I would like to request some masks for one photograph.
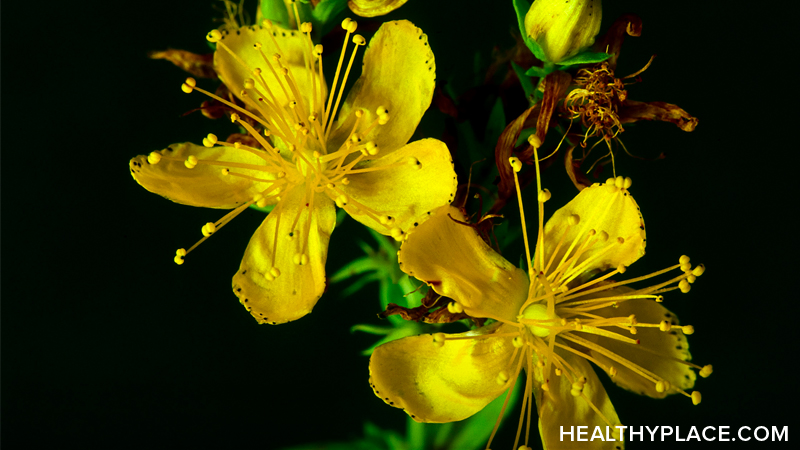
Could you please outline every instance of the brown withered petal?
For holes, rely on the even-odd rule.
[[[187,72],[197,77],[214,79],[218,79],[217,74],[213,67],[213,54],[197,54],[183,50],[172,49],[168,49],[164,51],[155,51],[148,53],[148,57],[152,59],[163,59],[168,61]]]
[[[580,169],[581,163],[573,160],[572,154],[576,146],[572,145],[566,150],[564,160],[565,169],[570,179],[578,190],[580,191],[591,185],[591,182]]]
[[[621,123],[632,123],[641,120],[654,120],[670,122],[676,125],[684,131],[690,132],[694,130],[698,123],[698,119],[694,117],[678,106],[673,104],[662,102],[641,102],[630,100],[626,100],[620,109],[619,114]]]
[[[621,46],[624,40],[626,34],[630,36],[637,37],[641,35],[642,29],[642,21],[638,16],[631,14],[624,14],[615,21],[604,36],[597,38],[592,50],[599,52],[604,52],[608,53],[612,56],[607,60],[612,70],[616,68],[618,58],[621,51]]]
[[[381,16],[393,11],[405,4],[407,0],[348,0],[348,6],[352,12],[362,17],[372,17]]]
[[[522,130],[529,115],[535,110],[540,109],[540,103],[537,104],[527,109],[504,129],[497,142],[495,150],[495,162],[499,172],[500,180],[497,187],[498,191],[498,198],[490,211],[491,214],[502,209],[506,202],[515,192],[514,173],[508,161],[512,154],[517,140]]]

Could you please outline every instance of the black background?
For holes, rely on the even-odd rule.
[[[126,164],[131,157],[229,128],[196,115],[179,117],[200,101],[179,91],[184,74],[166,62],[147,60],[146,52],[170,47],[207,52],[204,36],[220,15],[207,1],[134,2],[4,2],[2,20],[2,443],[4,448],[57,448],[67,444],[90,448],[279,448],[303,443],[357,438],[365,419],[402,430],[406,416],[375,398],[367,382],[367,358],[358,355],[373,339],[347,331],[353,323],[377,323],[377,286],[369,285],[358,297],[340,298],[341,286],[332,286],[309,317],[283,326],[257,326],[231,293],[229,283],[249,239],[264,215],[249,210],[200,248],[181,268],[171,262],[176,248],[193,244],[202,224],[220,217],[218,212],[173,204],[143,190],[131,179]],[[676,103],[701,120],[695,132],[685,133],[668,124],[649,123],[630,128],[623,137],[628,148],[647,157],[666,152],[666,160],[647,163],[621,157],[617,172],[634,177],[633,191],[648,224],[648,255],[630,269],[636,275],[673,264],[683,252],[709,269],[688,295],[671,294],[666,305],[698,330],[689,340],[695,362],[714,364],[715,374],[697,382],[704,402],[698,407],[682,396],[659,401],[608,388],[620,418],[626,425],[779,426],[796,424],[798,389],[793,376],[797,345],[797,198],[793,183],[796,160],[794,72],[790,70],[796,49],[794,2],[751,4],[744,9],[727,2],[641,2],[629,0],[604,3],[604,31],[619,14],[632,11],[644,20],[643,36],[625,41],[618,75],[637,71],[653,53],[659,55],[640,83],[628,89],[632,99]],[[440,79],[469,84],[474,50],[488,56],[493,45],[510,46],[516,24],[511,2],[410,1],[386,19],[410,19],[428,34]],[[333,234],[328,270],[331,274],[355,253],[362,231],[350,220]],[[562,173],[550,171],[555,206],[574,194]],[[435,130],[442,115],[433,111],[422,124]],[[494,448],[511,448],[507,429]]]

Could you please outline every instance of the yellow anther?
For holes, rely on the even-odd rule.
[[[149,164],[154,165],[159,163],[161,159],[161,154],[157,152],[152,152],[148,155],[147,160]]]
[[[422,166],[419,160],[415,157],[411,156],[406,159],[407,163],[412,166],[413,166],[419,170]]]
[[[335,199],[335,204],[340,208],[344,208],[344,207],[347,203],[348,199],[346,195],[342,194]]]
[[[281,55],[279,53],[275,53],[272,55],[272,59],[276,62],[277,62],[281,59]]]
[[[210,42],[214,43],[217,42],[222,39],[222,33],[218,30],[216,29],[211,31],[207,34],[206,39]]]
[[[320,152],[315,150],[315,151],[312,152],[312,157],[315,159],[319,159],[321,156]]]
[[[623,264],[619,264],[617,268],[617,272],[621,274],[624,274],[628,267]]]
[[[681,280],[678,286],[681,292],[683,293],[687,293],[691,290],[691,286],[688,282],[688,281],[684,279],[685,280]]]
[[[617,237],[617,239],[616,239],[619,244],[624,244],[625,240],[625,239],[621,237]]]
[[[363,36],[359,35],[355,35],[352,40],[354,44],[361,46],[365,45],[366,43],[365,39]]]
[[[236,113],[232,113],[231,116],[231,122],[234,123],[240,119],[239,115]]]
[[[670,322],[666,320],[662,320],[659,325],[659,329],[664,332],[666,332],[670,330],[671,328],[671,322]]]
[[[399,227],[395,227],[390,230],[390,235],[397,241],[401,241],[403,237],[403,232]]]
[[[504,385],[509,379],[509,375],[507,371],[503,369],[498,375],[496,379],[497,383],[500,385]]]
[[[295,152],[296,148],[294,144],[289,144],[288,146],[288,150],[293,153]]]
[[[658,295],[655,299],[656,302],[658,303],[662,303],[664,299],[665,298],[661,295]]]
[[[350,184],[350,182],[349,178],[345,177],[341,180],[341,182],[344,186],[345,184],[345,186]]]
[[[665,392],[669,390],[670,386],[669,382],[665,380],[662,380],[657,382],[655,388],[657,392],[661,393]]]
[[[260,49],[262,48],[262,44],[259,42],[257,42],[253,44],[253,47],[256,49]]]
[[[712,365],[706,365],[699,371],[699,375],[704,378],[706,378],[709,376],[713,373],[713,369]]]
[[[365,148],[367,152],[367,153],[374,156],[375,155],[379,152],[378,147],[375,143],[374,141],[369,141],[365,144]]]
[[[690,263],[685,263],[680,266],[680,269],[685,273],[689,273],[692,269],[692,267]]]
[[[555,375],[557,376],[561,376],[563,372],[562,369],[558,368],[557,367],[554,371]]]
[[[234,142],[234,148],[239,149],[241,148],[241,142],[237,141],[238,142]]]
[[[262,197],[263,198],[259,199],[256,203],[256,206],[263,208],[267,206],[267,199]]]
[[[211,222],[209,222],[203,226],[201,230],[203,235],[207,237],[214,233],[216,231],[216,227],[215,223]]]
[[[614,377],[618,374],[618,370],[614,366],[610,366],[608,370],[608,375],[613,378]]]
[[[293,109],[297,106],[297,102],[293,100],[288,103],[288,106],[292,109]]]
[[[625,182],[623,177],[622,176],[618,176],[614,179],[614,183],[615,187],[619,188],[623,188]]]
[[[608,178],[605,184],[608,186],[615,186],[615,178]]]
[[[185,81],[181,86],[182,91],[185,93],[191,93],[196,85],[196,80],[190,77],[185,80]]]
[[[580,222],[580,216],[576,214],[573,214],[569,216],[568,220],[568,224],[571,226],[575,226],[579,224]]]
[[[705,270],[705,268],[703,264],[699,264],[699,265],[695,267],[692,271],[692,275],[696,276],[697,277],[701,276],[704,272]]]
[[[376,114],[379,116],[385,115],[388,114],[388,109],[383,106],[379,106],[376,110]]]
[[[573,383],[570,393],[572,396],[577,397],[581,395],[583,389],[583,385],[578,383]]]
[[[452,314],[459,314],[463,312],[463,307],[460,303],[456,302],[451,302],[453,303],[448,303],[447,307],[448,311]]]
[[[509,157],[509,162],[513,170],[518,173],[522,168],[522,164],[518,157]]]
[[[605,231],[600,231],[600,232],[597,237],[598,241],[604,243],[605,241],[606,243],[609,238],[609,236],[607,232]]]
[[[633,314],[631,314],[628,318],[628,323],[630,326],[634,326],[638,324],[638,322],[636,316]]]
[[[312,23],[308,22],[303,22],[300,27],[300,31],[304,33],[311,33],[313,28]]]
[[[204,146],[210,148],[214,146],[218,141],[218,139],[216,135],[209,133],[207,137],[202,139],[204,140],[202,141]]]
[[[293,263],[296,265],[304,265],[308,264],[308,256],[305,254],[303,254],[298,253],[293,256]]]
[[[275,277],[273,277],[268,271],[264,276],[264,278],[268,281],[274,281]]]
[[[315,56],[321,56],[323,52],[323,46],[320,44],[319,44],[314,47],[314,51],[313,52]]]
[[[341,27],[346,30],[352,20],[349,18],[345,18],[341,23]]]
[[[194,155],[190,155],[184,163],[184,164],[187,168],[192,169],[197,165],[198,161],[197,157]]]
[[[277,175],[277,178],[284,178],[286,176],[286,172],[284,171],[279,171]]]
[[[272,29],[273,25],[272,21],[268,19],[264,19],[262,22],[262,26],[268,29]]]
[[[239,93],[240,97],[248,97],[248,94],[246,90],[245,89],[241,89]]]
[[[277,267],[274,267],[270,269],[269,274],[274,277],[276,278],[280,276],[281,272],[280,271]]]
[[[597,233],[595,229],[590,229],[587,233],[588,236],[590,237],[596,235],[596,233]]]
[[[546,382],[541,385],[541,389],[546,392],[548,392],[550,391],[549,382]]]
[[[512,339],[512,345],[516,348],[520,348],[524,345],[524,341],[522,337],[521,336],[517,336]]]
[[[518,450],[532,450],[531,447],[524,445],[522,446],[520,446]]]
[[[681,327],[682,330],[685,335],[690,335],[694,333],[694,327],[690,325],[686,325]]]
[[[357,22],[352,20],[348,23],[347,28],[347,32],[352,33],[353,33],[356,31],[357,27]]]
[[[445,334],[440,332],[441,333],[437,333],[433,334],[433,340],[434,344],[438,347],[442,347],[444,345],[446,338]]]
[[[380,219],[381,223],[387,226],[388,227],[393,227],[396,221],[392,216],[382,216]]]
[[[682,265],[686,264],[690,262],[690,257],[689,257],[686,255],[682,255],[679,259],[679,263]]]
[[[541,139],[535,134],[531,134],[527,139],[528,143],[533,147],[537,149],[541,147],[542,143]]]
[[[632,185],[632,179],[629,177],[625,177],[624,179],[623,186],[621,186],[625,189],[629,189]]]
[[[381,125],[385,125],[390,119],[390,115],[388,114],[383,114],[378,117],[378,124]]]
[[[697,405],[701,403],[702,397],[701,393],[698,391],[693,391],[691,395],[691,398],[694,405]]]
[[[691,274],[689,275],[688,275],[686,279],[689,283],[693,283],[695,282],[697,277]]]
[[[548,189],[544,189],[544,190],[539,191],[538,198],[539,203],[543,203],[547,201],[551,198],[551,194],[549,190]]]
[[[176,251],[176,254],[174,258],[174,262],[179,265],[181,265],[184,263],[184,259],[187,253],[185,249],[181,248]]]
[[[262,69],[258,68],[254,68],[252,72],[255,76],[257,76],[261,75],[262,71]]]
[[[244,85],[245,89],[254,89],[255,87],[255,83],[253,79],[249,78],[245,80]]]
[[[638,332],[637,328],[632,326],[632,327],[629,328],[629,332],[633,335],[636,335]]]
[[[359,134],[358,133],[354,133],[350,135],[350,141],[353,143],[357,143],[361,141],[361,138]]]

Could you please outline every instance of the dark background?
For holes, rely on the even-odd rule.
[[[230,291],[230,279],[262,214],[249,210],[204,244],[179,268],[172,261],[175,249],[195,242],[200,226],[221,216],[220,212],[177,205],[146,192],[131,179],[126,164],[131,157],[228,128],[197,115],[179,117],[200,101],[178,90],[185,75],[167,62],[148,60],[146,52],[170,47],[207,52],[204,36],[221,14],[205,1],[135,2],[4,2],[2,18],[2,442],[4,448],[57,448],[68,444],[88,448],[277,448],[309,442],[353,439],[360,436],[363,419],[402,431],[406,415],[376,399],[367,382],[367,358],[357,354],[374,339],[348,333],[353,323],[377,323],[377,285],[370,285],[356,297],[342,298],[334,284],[308,317],[282,326],[257,326]],[[696,407],[683,396],[657,401],[608,388],[622,422],[627,425],[776,426],[795,425],[798,388],[793,376],[797,349],[797,200],[793,182],[797,151],[791,54],[797,43],[790,20],[798,12],[792,1],[737,8],[728,3],[605,1],[603,31],[622,13],[634,12],[644,20],[643,36],[626,40],[618,74],[636,72],[655,53],[655,63],[628,92],[632,99],[676,103],[701,120],[692,134],[667,124],[649,123],[630,128],[623,137],[629,149],[646,157],[666,152],[665,160],[647,163],[620,157],[617,172],[634,178],[633,191],[648,225],[648,255],[630,269],[640,275],[673,264],[683,252],[709,269],[688,295],[671,294],[666,305],[698,330],[690,339],[694,362],[714,364],[715,374],[696,383],[704,402]],[[470,84],[475,49],[488,58],[493,44],[509,48],[516,24],[511,2],[411,1],[385,19],[410,19],[427,33],[436,58],[438,79]],[[353,254],[364,232],[350,220],[333,234],[328,270],[331,274]],[[549,172],[556,206],[573,194],[565,176],[556,169]],[[443,116],[433,111],[422,125],[436,130]],[[494,447],[511,448],[509,429]]]

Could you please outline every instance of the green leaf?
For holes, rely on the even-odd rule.
[[[354,294],[360,290],[366,285],[372,282],[379,282],[383,280],[384,277],[381,273],[378,272],[369,274],[363,276],[357,280],[352,284],[345,289],[341,294],[342,297],[348,297]]]
[[[526,71],[525,74],[530,77],[535,77],[542,78],[546,77],[549,73],[553,71],[554,66],[549,66],[541,67],[533,66]]]
[[[284,28],[288,28],[289,24],[289,13],[283,0],[261,0],[261,4],[260,6],[262,15],[264,19],[268,19]]]
[[[249,206],[249,208],[268,214],[269,213],[274,209],[275,205],[268,205],[264,207],[260,207],[255,204]]]
[[[517,17],[519,29],[523,39],[526,45],[537,59],[544,62],[549,62],[544,52],[536,41],[532,40],[528,35],[524,23],[525,17],[530,8],[531,4],[526,0],[513,0],[513,4]]]
[[[347,0],[324,0],[317,5],[313,10],[312,14],[315,24],[321,27],[322,33],[321,35],[326,35],[334,25],[338,22],[337,18],[341,13],[347,9]]]
[[[536,86],[527,74],[525,70],[520,66],[512,61],[511,60],[512,67],[518,78],[519,79],[527,99],[532,104],[533,95],[535,90],[536,90]]]
[[[585,64],[596,63],[604,61],[612,55],[602,52],[589,52],[587,51],[574,56],[563,61],[559,62],[559,66],[563,67],[559,70],[564,70],[568,66],[579,64]]]

